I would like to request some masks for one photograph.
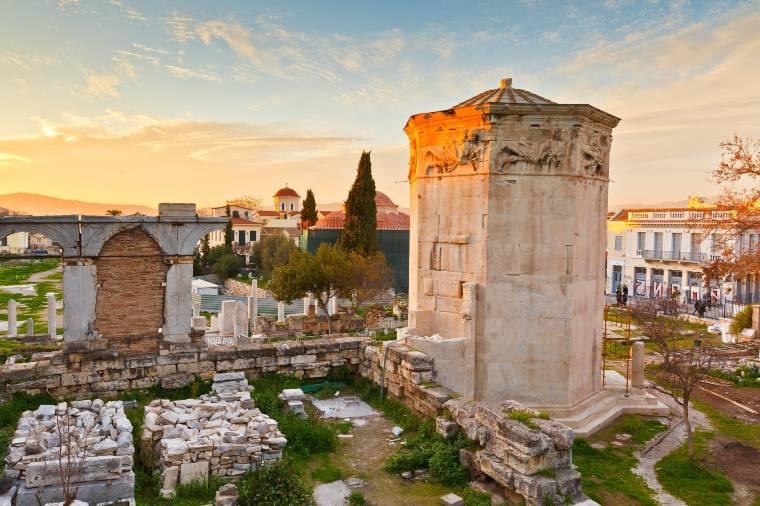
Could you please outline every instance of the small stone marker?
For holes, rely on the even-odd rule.
[[[398,426],[394,426],[391,431],[394,436],[397,437],[401,435],[402,432],[403,434],[403,430],[402,428]]]
[[[445,506],[464,506],[464,502],[462,498],[455,494],[451,493],[445,495],[440,498],[441,504]]]
[[[15,337],[17,334],[17,304],[15,300],[11,299],[8,302],[7,310],[8,308],[8,337]]]
[[[27,321],[27,332],[26,334],[30,336],[35,334],[34,333],[34,323],[32,318],[28,318]]]
[[[633,435],[625,433],[619,433],[621,434],[616,434],[615,439],[622,442],[627,442],[631,441]]]

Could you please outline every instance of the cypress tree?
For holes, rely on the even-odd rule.
[[[224,236],[224,240],[225,246],[231,250],[233,241],[233,234],[234,236],[233,229],[231,219],[231,215],[229,203],[227,203],[226,208],[226,214],[228,218],[228,221],[225,227]]]
[[[208,257],[210,250],[210,238],[209,234],[206,234],[201,241],[200,250],[200,269],[203,274],[207,274],[209,268],[208,261]]]
[[[301,211],[301,219],[304,227],[309,227],[315,225],[317,221],[317,211],[315,199],[314,195],[311,189],[308,189],[307,192],[306,197],[303,202],[303,207]]]
[[[338,243],[340,247],[346,251],[353,252],[366,256],[371,254],[378,250],[376,231],[376,205],[375,200],[376,192],[375,183],[372,177],[371,168],[370,152],[362,152],[357,171],[356,178],[352,186],[345,204],[345,211],[346,217],[344,227]]]

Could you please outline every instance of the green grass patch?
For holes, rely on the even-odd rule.
[[[644,506],[657,506],[652,493],[642,478],[634,474],[631,469],[636,466],[637,462],[632,449],[611,447],[601,450],[592,448],[586,439],[576,439],[573,446],[573,461],[581,475],[582,486],[585,494],[601,504],[612,504],[608,497],[624,498]]]
[[[693,400],[692,403],[698,410],[703,412],[709,419],[717,433],[723,436],[734,439],[754,447],[760,450],[760,425],[746,423],[738,419],[717,410],[708,404],[698,400]]]
[[[531,429],[536,429],[537,425],[532,421],[535,417],[531,414],[525,411],[512,411],[508,413],[510,419],[517,421],[525,425]]]
[[[390,329],[387,333],[381,332],[377,332],[373,339],[376,341],[389,341],[397,339],[397,331],[394,329]]]
[[[706,468],[700,461],[713,434],[708,432],[698,431],[694,433],[694,442],[695,458],[690,461],[686,443],[659,461],[655,467],[658,480],[666,491],[691,505],[710,506],[726,505],[731,503],[731,496],[734,490],[733,486],[728,478],[719,472]]]
[[[348,504],[351,506],[365,506],[367,503],[362,493],[356,491],[352,491],[348,499]]]
[[[312,479],[324,483],[330,483],[339,480],[343,478],[343,470],[331,463],[327,462],[318,467],[311,472]]]

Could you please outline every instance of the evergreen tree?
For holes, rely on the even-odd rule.
[[[306,197],[303,202],[303,208],[301,211],[301,219],[304,227],[309,227],[315,225],[317,221],[317,211],[315,199],[314,195],[311,189],[308,189],[307,192]]]
[[[358,253],[362,255],[369,255],[378,250],[376,231],[376,205],[375,200],[376,192],[375,183],[372,177],[370,152],[362,152],[357,171],[356,178],[352,186],[345,204],[345,211],[346,217],[343,231],[338,242],[339,246],[346,251]]]
[[[231,215],[230,206],[227,202],[226,209],[226,216],[228,217],[228,221],[225,227],[224,236],[224,240],[225,246],[231,250],[233,241],[233,234],[234,236],[233,229],[231,219]]]
[[[203,274],[207,274],[209,269],[208,257],[210,250],[210,237],[208,233],[201,239],[200,250],[200,269]]]

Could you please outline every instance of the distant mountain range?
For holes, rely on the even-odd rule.
[[[0,208],[11,211],[7,214],[54,215],[76,214],[105,215],[107,210],[114,209],[121,210],[123,215],[138,213],[146,215],[157,215],[157,210],[146,206],[131,204],[97,203],[63,199],[32,193],[13,193],[0,196]],[[4,213],[0,209],[0,215]]]

